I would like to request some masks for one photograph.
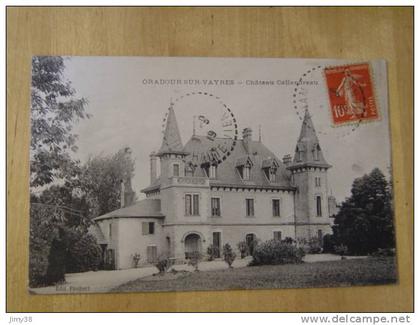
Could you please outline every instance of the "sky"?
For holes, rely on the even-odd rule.
[[[244,127],[252,127],[253,137],[257,141],[261,127],[262,142],[281,159],[286,154],[293,154],[299,134],[305,107],[309,109],[326,161],[333,166],[329,171],[328,178],[330,191],[340,202],[350,195],[351,185],[354,179],[368,173],[377,166],[386,174],[391,164],[387,95],[386,67],[384,61],[376,61],[371,64],[380,116],[379,120],[361,124],[336,127],[332,122],[326,84],[322,71],[325,66],[344,64],[339,60],[220,58],[71,57],[66,59],[64,77],[70,80],[78,95],[88,100],[87,111],[93,117],[78,122],[73,129],[79,136],[77,158],[84,162],[91,156],[112,154],[125,147],[130,146],[135,163],[135,175],[132,183],[137,195],[141,198],[140,190],[150,184],[149,164],[149,154],[159,149],[162,142],[163,119],[172,101],[184,145],[193,133],[193,116],[204,115],[216,124],[224,104],[231,109],[237,119],[240,136]],[[301,79],[307,83],[297,87],[294,82]],[[196,125],[197,133],[205,132]]]

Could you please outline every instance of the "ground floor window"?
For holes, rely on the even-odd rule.
[[[274,238],[274,240],[278,240],[281,241],[282,239],[282,232],[280,231],[275,231],[273,232]]]
[[[248,247],[249,254],[252,255],[256,244],[256,238],[255,234],[247,234],[246,237],[246,243]]]

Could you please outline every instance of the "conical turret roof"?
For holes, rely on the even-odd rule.
[[[167,117],[165,130],[163,136],[162,143],[161,147],[156,155],[161,155],[167,153],[184,153],[182,141],[179,130],[172,104],[169,108]]]
[[[331,167],[326,161],[323,155],[315,129],[310,114],[306,109],[303,121],[300,134],[296,145],[294,159],[291,167],[297,167],[303,165],[307,165],[323,167]]]

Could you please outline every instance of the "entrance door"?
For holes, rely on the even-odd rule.
[[[147,246],[147,262],[153,264],[151,263],[155,263],[157,260],[157,247],[155,246]]]
[[[201,251],[201,243],[200,236],[197,234],[189,234],[185,239],[185,258],[188,259],[191,257],[192,253]]]
[[[115,260],[115,250],[113,249],[108,249],[106,250],[104,268],[108,270],[114,270],[116,269]]]
[[[255,242],[256,238],[255,234],[247,234],[246,237],[246,243],[248,247],[249,253],[251,256],[253,253],[254,247],[256,243]]]
[[[221,244],[221,233],[219,232],[213,232],[213,246],[218,249],[217,250],[215,253],[215,256],[216,258],[220,258]]]

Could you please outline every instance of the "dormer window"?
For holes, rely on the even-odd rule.
[[[320,152],[320,147],[317,143],[314,147],[313,152],[313,157],[315,161],[318,161],[319,160]]]
[[[217,165],[214,165],[206,164],[202,166],[208,178],[215,179],[217,176]]]
[[[210,165],[209,170],[209,178],[214,178],[212,179],[216,178],[216,176],[217,166],[215,165]]]
[[[299,162],[301,162],[306,159],[305,154],[305,145],[299,142],[296,148],[297,160]]]
[[[277,171],[280,165],[279,164],[276,158],[269,158],[262,161],[262,168],[267,179],[271,182],[276,182],[276,177]]]
[[[194,175],[194,166],[192,164],[188,164],[185,169],[185,175],[188,177],[193,177]]]
[[[275,182],[276,180],[276,176],[277,168],[276,168],[273,166],[269,168],[269,178],[270,182]]]
[[[239,173],[241,178],[245,181],[249,181],[251,178],[251,169],[253,165],[253,163],[250,157],[248,156],[243,156],[236,161],[236,166],[237,170]]]
[[[242,176],[243,180],[250,180],[251,165],[249,164],[248,164],[244,166],[243,170],[243,174]]]

